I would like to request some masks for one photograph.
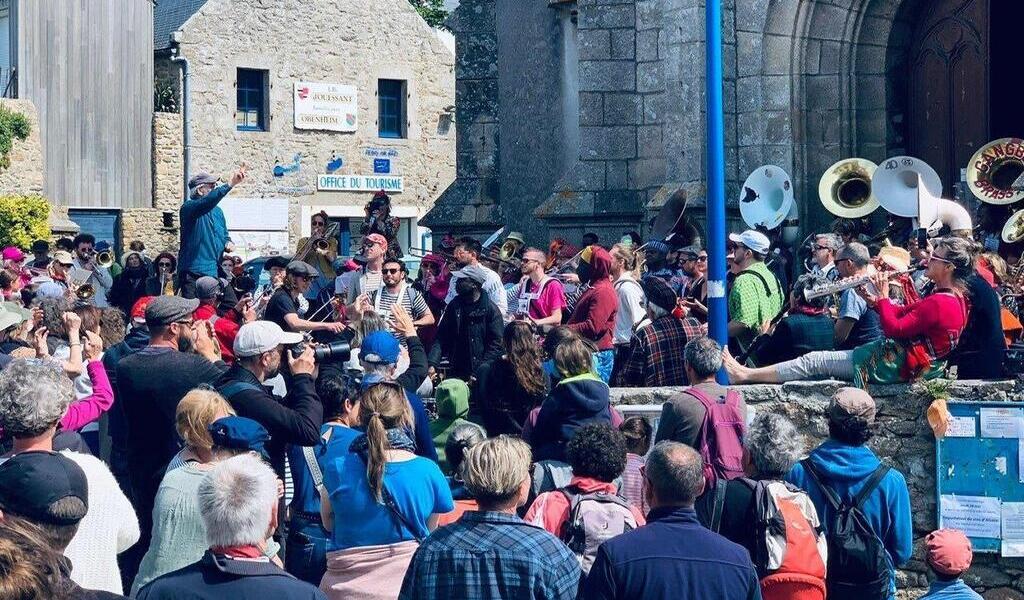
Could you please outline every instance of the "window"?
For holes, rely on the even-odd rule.
[[[406,90],[406,82],[401,80],[380,79],[378,83],[379,114],[378,119],[378,135],[382,138],[406,138],[405,117],[406,108],[405,104]]]
[[[238,68],[237,73],[237,93],[236,128],[240,131],[267,131],[267,103],[269,82],[268,71],[264,70]]]

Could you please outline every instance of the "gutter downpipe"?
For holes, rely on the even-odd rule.
[[[724,137],[721,10],[721,0],[706,0],[706,162],[707,183],[706,206],[709,264],[708,290],[709,308],[709,336],[724,347],[728,342],[728,324],[726,290],[725,208]],[[728,378],[722,368],[717,376],[719,383],[728,384]]]
[[[183,126],[183,199],[188,199],[188,184],[190,176],[191,142],[190,106],[190,82],[189,63],[188,59],[181,55],[179,43],[174,41],[171,50],[171,61],[180,64],[182,76],[182,103],[181,110]]]

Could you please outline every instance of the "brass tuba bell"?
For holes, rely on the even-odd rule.
[[[769,230],[775,229],[791,216],[792,209],[795,203],[793,185],[790,177],[780,166],[764,165],[754,170],[743,184],[739,204],[742,219],[751,228],[762,226]]]
[[[1017,138],[1003,138],[991,142],[981,148],[975,153],[967,167],[967,182],[972,192],[982,201],[990,204],[1001,205],[1011,204],[1024,199],[1024,182],[1017,183],[1024,173],[1024,140]]]
[[[864,217],[876,210],[879,204],[872,191],[872,177],[878,165],[864,158],[851,158],[836,162],[827,169],[819,181],[818,191],[820,201],[828,211],[837,216],[852,219]]]

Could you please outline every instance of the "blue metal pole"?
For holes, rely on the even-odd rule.
[[[706,212],[709,263],[708,268],[709,335],[723,346],[728,342],[726,287],[725,165],[724,138],[721,9],[721,0],[706,0],[706,130],[707,140],[706,157],[707,161]],[[727,383],[723,369],[718,376],[720,383]]]

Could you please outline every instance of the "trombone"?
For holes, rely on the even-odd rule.
[[[297,252],[293,260],[305,262],[314,253],[325,256],[330,252],[330,239],[336,238],[339,230],[339,226],[337,222],[331,221],[321,236],[311,236],[304,247]]]

